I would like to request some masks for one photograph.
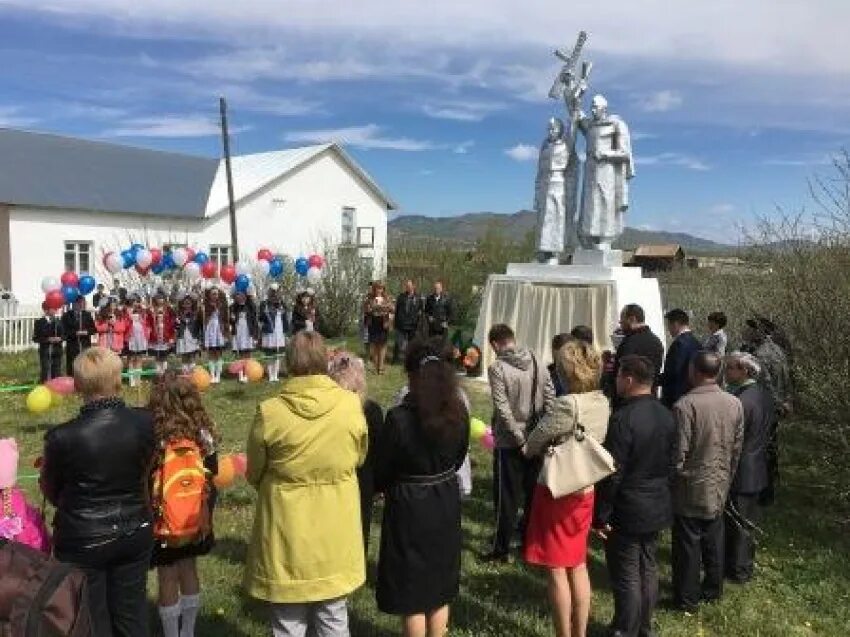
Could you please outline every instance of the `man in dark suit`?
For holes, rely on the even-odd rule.
[[[753,533],[760,516],[760,495],[769,484],[768,457],[768,447],[775,418],[775,406],[770,392],[757,382],[762,370],[758,360],[750,354],[737,352],[726,357],[725,374],[728,390],[740,400],[744,410],[744,435],[742,451],[731,489],[725,515],[726,550],[725,577],[738,583],[746,583],[752,578],[755,553]]]
[[[622,309],[620,317],[620,327],[624,335],[623,339],[616,350],[613,369],[613,377],[609,376],[603,386],[614,388],[614,380],[618,373],[620,361],[626,356],[635,355],[646,357],[651,361],[656,374],[656,380],[653,389],[657,386],[657,375],[661,368],[664,354],[664,347],[661,341],[645,323],[645,313],[642,307],[636,304],[629,304]],[[615,394],[608,397],[613,399],[615,406],[619,405],[620,400]]]
[[[622,358],[616,380],[617,393],[623,400],[622,407],[611,416],[604,446],[613,456],[617,471],[597,485],[594,528],[605,541],[606,560],[614,596],[614,616],[611,626],[613,637],[652,636],[652,614],[658,597],[657,547],[660,532],[672,525],[673,515],[670,481],[672,476],[676,430],[672,413],[660,404],[652,389],[656,374],[650,359],[641,356],[629,355]]]
[[[423,302],[412,280],[407,280],[403,292],[397,297],[394,320],[396,332],[395,345],[393,355],[394,362],[403,362],[409,344],[416,336],[423,308]]]
[[[40,368],[39,382],[43,383],[61,375],[62,346],[63,338],[63,329],[61,321],[57,316],[57,310],[49,308],[43,303],[44,316],[35,321],[32,340],[38,344]]]
[[[72,307],[63,314],[61,319],[66,348],[66,375],[73,376],[73,363],[79,353],[92,345],[91,339],[96,333],[93,315],[86,308],[86,302],[85,297],[81,295],[74,302]]]
[[[689,366],[695,355],[702,349],[702,345],[690,330],[688,313],[681,309],[673,309],[665,315],[668,331],[673,340],[667,352],[661,377],[661,401],[667,408],[672,408],[676,401],[689,391]]]
[[[449,326],[453,319],[454,310],[452,302],[450,298],[445,292],[441,281],[434,282],[434,292],[428,296],[425,305],[425,315],[427,320],[428,332],[429,337],[438,336],[444,338],[448,338]]]

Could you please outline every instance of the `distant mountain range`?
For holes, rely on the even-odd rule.
[[[389,223],[389,235],[390,241],[421,238],[435,238],[462,243],[472,243],[484,237],[488,231],[495,231],[504,237],[520,242],[524,240],[529,232],[534,232],[536,221],[536,212],[527,210],[523,210],[513,214],[502,214],[487,212],[471,213],[450,217],[430,217],[419,215],[405,215],[391,219]],[[719,254],[730,252],[734,247],[684,233],[642,230],[633,228],[626,228],[615,247],[628,250],[633,249],[640,245],[679,244],[688,253]]]

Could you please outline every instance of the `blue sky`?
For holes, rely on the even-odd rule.
[[[512,212],[530,206],[537,149],[549,118],[562,107],[545,96],[559,65],[550,52],[556,46],[571,46],[580,28],[590,32],[584,56],[594,62],[590,93],[601,92],[632,129],[637,168],[629,226],[689,232],[728,242],[738,241],[737,225],[780,206],[795,210],[806,201],[806,178],[828,170],[829,156],[850,143],[850,40],[844,31],[850,20],[850,3],[844,0],[675,2],[671,0],[589,2],[401,0],[180,0],[0,0],[4,31],[0,85],[0,125],[57,132],[169,150],[215,155],[221,151],[216,124],[218,94],[228,96],[235,153],[257,152],[334,139],[345,142],[351,152],[400,203],[404,213],[447,215],[476,211]]]

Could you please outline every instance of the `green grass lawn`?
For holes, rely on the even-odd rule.
[[[833,449],[807,432],[805,422],[788,424],[783,434],[783,481],[778,504],[766,513],[754,582],[745,587],[729,585],[721,603],[705,607],[692,616],[660,610],[655,614],[660,636],[740,635],[763,636],[847,635],[850,630],[850,542],[848,536],[850,512],[841,508],[835,494],[848,488],[848,471]],[[490,455],[475,445],[473,455],[475,486],[473,495],[465,501],[462,593],[452,608],[451,635],[482,636],[551,635],[543,576],[519,562],[501,567],[477,564],[476,555],[487,547],[491,532]],[[221,495],[215,518],[218,543],[212,555],[200,561],[204,603],[197,633],[203,637],[267,635],[263,607],[241,596],[240,583],[253,512],[254,492],[242,482]],[[275,393],[275,386],[264,383],[242,387],[231,381],[211,389],[204,398],[223,436],[223,453],[243,450],[247,429],[259,401]],[[0,393],[0,436],[16,436],[22,449],[21,475],[33,474],[32,461],[39,454],[43,432],[75,411],[78,405],[73,398],[41,418],[26,413],[23,394]],[[377,612],[372,588],[380,527],[380,512],[376,510],[370,544],[369,583],[352,596],[350,613],[353,636],[386,636],[398,634],[398,620]],[[590,635],[602,637],[613,610],[600,543],[592,540],[590,562],[594,591]],[[0,357],[0,384],[30,381],[36,373],[35,357],[30,355]],[[385,406],[404,381],[400,370],[393,367],[385,377],[369,376],[371,395]],[[482,383],[466,383],[475,415],[487,420],[490,414],[489,398]],[[670,575],[669,535],[661,542],[662,598],[669,597]],[[148,386],[125,392],[129,404],[144,404]],[[35,480],[23,480],[29,492],[35,496]],[[151,621],[158,635],[158,619]],[[153,595],[153,577],[149,589]]]

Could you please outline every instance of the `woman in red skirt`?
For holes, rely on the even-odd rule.
[[[590,607],[591,588],[586,563],[588,536],[593,516],[594,496],[593,487],[556,499],[545,485],[537,484],[533,496],[530,517],[525,539],[524,558],[528,563],[546,568],[548,572],[548,589],[557,637],[585,637]],[[571,393],[557,398],[554,409],[546,415],[528,437],[523,453],[530,457],[543,455],[549,446],[559,444],[574,433],[577,425],[583,426],[586,434],[601,442],[605,438],[610,411],[609,402],[600,389],[601,354],[590,345],[572,338],[556,354],[556,371]]]

